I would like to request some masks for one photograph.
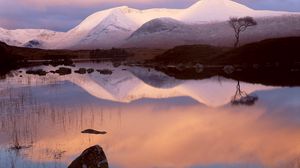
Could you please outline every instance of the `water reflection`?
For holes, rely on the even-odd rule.
[[[63,82],[69,82],[76,85],[84,90],[91,95],[97,98],[117,102],[129,103],[144,98],[149,98],[156,99],[187,96],[192,98],[200,103],[210,106],[221,106],[230,102],[232,97],[236,91],[236,82],[231,80],[215,78],[202,80],[178,80],[168,76],[160,72],[146,68],[132,67],[120,67],[116,68],[106,64],[101,66],[104,69],[110,69],[113,73],[110,75],[105,75],[95,72],[87,75],[73,74],[64,76],[60,76],[57,74],[48,74],[45,76],[39,76],[22,73],[22,77],[19,77],[20,74],[14,77],[6,79],[6,82],[0,84],[4,87],[9,86],[13,86],[14,88],[26,86],[33,86],[50,85],[55,86],[55,84]],[[245,83],[241,83],[242,89],[249,94],[255,91],[274,89],[274,87],[269,87],[257,84],[256,85]],[[87,65],[83,64],[81,67],[87,67],[99,66],[98,64]],[[55,69],[50,67],[42,67],[48,71]],[[62,91],[67,90],[64,87]]]
[[[300,141],[300,88],[277,88],[241,83],[241,87],[249,93],[257,95],[260,100],[253,106],[230,106],[230,100],[236,89],[236,82],[223,79],[221,83],[214,79],[210,79],[199,81],[179,81],[169,78],[177,84],[160,83],[159,85],[151,85],[157,80],[151,80],[144,74],[144,80],[138,77],[143,71],[138,75],[129,71],[119,74],[116,68],[111,76],[98,76],[94,74],[81,76],[70,75],[65,77],[53,76],[52,80],[42,77],[30,76],[30,84],[23,81],[29,78],[13,78],[2,81],[0,95],[0,165],[6,167],[65,167],[85,149],[99,143],[104,149],[111,167],[131,168],[152,167],[198,168],[203,167],[259,167],[290,168],[299,167]],[[100,135],[81,134],[81,130],[89,129],[104,130],[108,134]],[[11,150],[18,144],[22,147],[30,147],[17,150]],[[86,89],[92,86],[93,89]],[[100,93],[99,88],[103,89]]]

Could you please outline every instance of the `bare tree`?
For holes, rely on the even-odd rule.
[[[257,22],[251,17],[250,18],[249,16],[240,18],[234,17],[230,18],[229,22],[230,26],[234,29],[235,35],[236,40],[234,44],[234,47],[237,47],[239,45],[240,37],[240,33],[243,32],[249,27],[257,25]]]

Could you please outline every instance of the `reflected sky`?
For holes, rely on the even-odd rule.
[[[30,76],[35,81],[29,85],[24,83],[24,79],[13,77],[1,82],[0,101],[0,165],[20,167],[65,167],[85,149],[90,146],[97,144],[101,145],[104,149],[111,167],[116,168],[154,168],[174,168],[235,168],[239,167],[252,168],[292,168],[300,166],[300,88],[278,88],[247,84],[241,84],[247,89],[260,98],[254,106],[233,106],[229,104],[230,99],[234,92],[236,82],[223,79],[229,84],[220,85],[219,80],[209,79],[201,81],[176,81],[176,85],[165,83],[159,88],[137,77],[141,75],[145,77],[150,74],[140,70],[141,74],[137,75],[128,69],[122,76],[128,78],[130,73],[133,80],[140,81],[138,85],[144,84],[158,92],[161,96],[151,96],[134,91],[129,94],[138,93],[135,99],[128,102],[121,99],[112,100],[105,97],[94,96],[83,87],[74,82],[75,78],[84,77],[88,75],[56,77],[51,83],[47,80],[37,79],[43,77]],[[169,90],[180,87],[192,89],[200,97],[207,97],[198,90],[210,90],[217,99],[224,93],[229,98],[227,102],[222,99],[222,105],[214,106],[201,102],[190,94],[181,90],[180,94],[169,94]],[[120,79],[94,74],[88,78],[100,85],[103,78],[110,82]],[[107,131],[107,135],[88,135],[79,133],[86,128]],[[28,148],[18,151],[9,149],[17,142],[21,145]],[[116,98],[123,98],[117,96],[105,86],[100,86]],[[211,88],[200,88],[206,86],[202,83],[209,84]],[[222,87],[229,92],[218,92]],[[155,90],[163,88],[164,92]],[[169,80],[174,82],[175,78]],[[153,72],[152,75],[159,72]]]

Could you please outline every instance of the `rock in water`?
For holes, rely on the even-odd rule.
[[[84,68],[80,68],[79,70],[75,70],[74,72],[80,74],[86,74],[87,72],[88,71]]]
[[[103,70],[98,70],[96,71],[103,75],[111,75],[113,72],[111,70],[107,69],[101,69]]]
[[[105,134],[108,132],[103,131],[99,131],[91,129],[87,129],[83,131],[80,133],[91,134]]]
[[[57,73],[62,76],[63,75],[67,75],[72,73],[72,70],[70,68],[60,67],[59,69],[54,72]]]
[[[231,65],[226,65],[225,67],[224,65],[223,71],[227,74],[231,74],[235,72],[235,67]]]
[[[98,145],[96,145],[87,149],[67,167],[70,168],[109,168],[108,162],[104,152],[102,148]]]

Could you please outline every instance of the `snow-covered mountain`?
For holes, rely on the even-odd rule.
[[[78,26],[64,33],[45,30],[10,30],[0,29],[0,40],[5,42],[11,45],[31,47],[49,48],[53,49],[70,48],[106,48],[128,46],[127,43],[133,44],[129,39],[141,34],[146,29],[150,34],[157,31],[172,32],[180,27],[182,34],[172,34],[172,40],[179,41],[178,44],[185,44],[186,41],[193,42],[198,42],[200,37],[190,36],[183,32],[189,32],[192,27],[193,30],[204,25],[209,25],[218,22],[225,22],[231,17],[236,17],[251,16],[257,18],[276,17],[294,14],[300,15],[296,13],[284,12],[266,11],[254,10],[231,0],[200,0],[190,7],[185,9],[153,9],[141,10],[130,8],[126,6],[118,7],[97,12],[84,19]]]
[[[249,16],[256,17],[277,16],[287,14],[287,12],[283,12],[265,11],[254,10],[248,7],[230,0],[200,0],[190,7],[186,9],[183,10],[180,16],[180,20],[184,22],[193,23],[209,22],[216,21],[226,21],[231,17],[238,17]]]
[[[55,40],[64,33],[60,32],[50,31],[52,30],[38,29],[25,29],[7,30],[0,27],[0,41],[4,42],[10,45],[17,46],[25,46],[31,42],[35,41],[40,43],[41,44],[45,42],[50,42],[53,40]]]
[[[124,44],[123,47],[128,48],[135,47],[139,47],[143,48],[147,47],[160,48],[171,48],[178,45],[199,44],[206,44],[218,46],[227,46],[231,47],[233,45],[234,39],[233,31],[226,21],[203,24],[189,24],[171,19],[163,18],[159,18],[150,21],[144,24],[129,37]],[[284,16],[264,17],[256,19],[258,25],[254,27],[250,27],[248,31],[243,32],[241,39],[241,44],[251,43],[269,38],[274,38],[294,36],[300,36],[300,16],[291,15],[289,16]]]

